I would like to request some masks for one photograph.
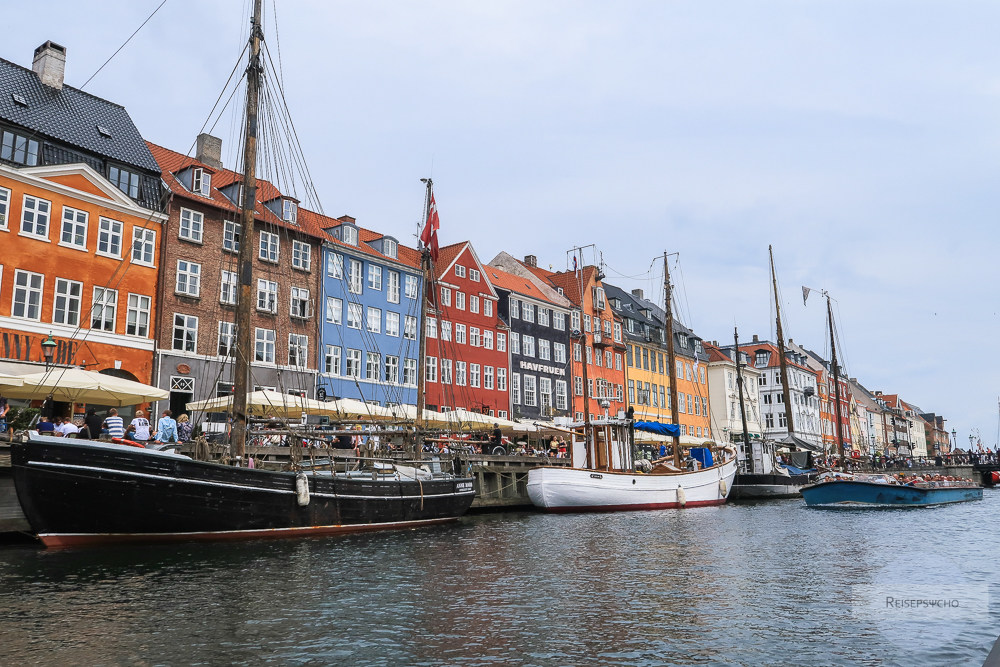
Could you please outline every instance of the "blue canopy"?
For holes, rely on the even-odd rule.
[[[662,435],[676,437],[680,435],[680,430],[678,425],[647,421],[635,421],[634,428],[641,431],[651,432]]]

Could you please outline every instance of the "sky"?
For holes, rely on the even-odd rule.
[[[470,239],[483,263],[504,251],[564,270],[570,249],[587,245],[586,262],[603,261],[608,282],[662,297],[662,253],[669,252],[681,319],[704,339],[730,343],[736,325],[742,339],[775,337],[767,246],[773,245],[787,337],[828,357],[825,309],[816,292],[803,306],[801,286],[827,290],[833,299],[841,361],[868,389],[897,394],[926,411],[944,415],[962,447],[977,432],[986,446],[997,443],[1000,361],[991,344],[1000,340],[998,237],[1000,138],[1000,3],[969,0],[741,0],[406,2],[319,0],[264,1],[267,48],[280,67],[285,95],[322,208],[327,215],[353,215],[360,224],[414,245],[425,194],[420,178],[433,177],[443,245]],[[84,89],[125,106],[146,139],[187,154],[246,45],[249,8],[245,0],[170,0]],[[0,57],[30,67],[33,49],[48,38],[68,47],[66,82],[79,88],[153,11],[161,0],[10,2]],[[223,139],[225,165],[233,167],[238,134],[231,106],[212,131]]]

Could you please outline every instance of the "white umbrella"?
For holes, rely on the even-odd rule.
[[[54,401],[84,403],[95,403],[103,405],[121,406],[134,405],[168,398],[170,393],[159,388],[101,373],[75,368],[56,368],[49,371],[21,376],[22,386],[6,388],[2,393],[9,398],[36,400],[42,400],[51,395]]]
[[[492,429],[496,423],[503,430],[527,430],[524,425],[518,422],[471,411],[462,409],[458,409],[441,414],[449,418],[452,426],[461,429]]]
[[[342,398],[322,403],[326,408],[322,414],[326,414],[336,419],[361,420],[373,419],[378,420],[391,420],[396,417],[391,409],[374,404],[370,404],[356,399],[346,398]]]
[[[447,414],[425,409],[422,416],[423,425],[429,427],[447,427],[451,425],[451,421]],[[403,421],[407,420],[412,421],[416,421],[417,410],[415,405],[396,405],[386,409],[391,411],[394,417],[399,420]]]
[[[21,387],[24,383],[22,376],[17,376],[4,374],[0,374],[0,387]]]
[[[303,413],[311,415],[321,415],[329,413],[329,408],[327,403],[291,394],[285,394],[270,390],[258,390],[247,395],[247,408],[250,413],[255,414],[285,418],[299,418]],[[188,403],[186,406],[189,411],[224,412],[232,410],[233,399],[232,395]]]

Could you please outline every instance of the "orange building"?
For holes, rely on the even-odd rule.
[[[0,263],[0,372],[29,373],[45,369],[42,340],[55,342],[52,364],[76,366],[146,383],[151,381],[161,229],[165,216],[159,212],[161,191],[158,166],[123,107],[63,84],[66,49],[49,41],[35,50],[32,70],[0,59],[0,86],[10,103],[0,105],[0,233],[4,250]]]

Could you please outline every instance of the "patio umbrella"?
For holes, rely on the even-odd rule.
[[[391,420],[396,417],[391,409],[374,404],[370,404],[356,399],[346,398],[341,398],[321,403],[327,408],[322,414],[328,415],[335,419],[362,420],[372,419],[377,420]]]
[[[101,373],[75,368],[57,368],[49,371],[20,376],[23,384],[17,387],[10,387],[3,390],[3,394],[9,398],[35,400],[42,400],[50,396],[56,401],[83,403],[94,403],[113,406],[125,406],[165,399],[169,397],[169,392],[159,388]]]
[[[425,409],[423,412],[423,422],[426,427],[439,428],[448,427],[452,423],[447,414]],[[396,405],[386,409],[391,411],[395,419],[404,420],[415,421],[417,412],[415,405]]]
[[[13,375],[0,374],[0,387],[17,387],[22,386],[24,382],[22,377]]]
[[[263,416],[271,416],[285,418],[299,418],[304,413],[310,415],[322,415],[329,414],[329,408],[327,403],[291,394],[285,394],[270,390],[258,390],[247,395],[247,409],[252,414]],[[233,397],[229,395],[210,399],[189,403],[185,406],[190,411],[223,412],[232,411]]]
[[[515,430],[524,431],[528,429],[522,423],[471,411],[462,409],[458,409],[441,414],[449,418],[452,427],[462,429],[492,429],[494,424],[498,424],[502,430]]]

